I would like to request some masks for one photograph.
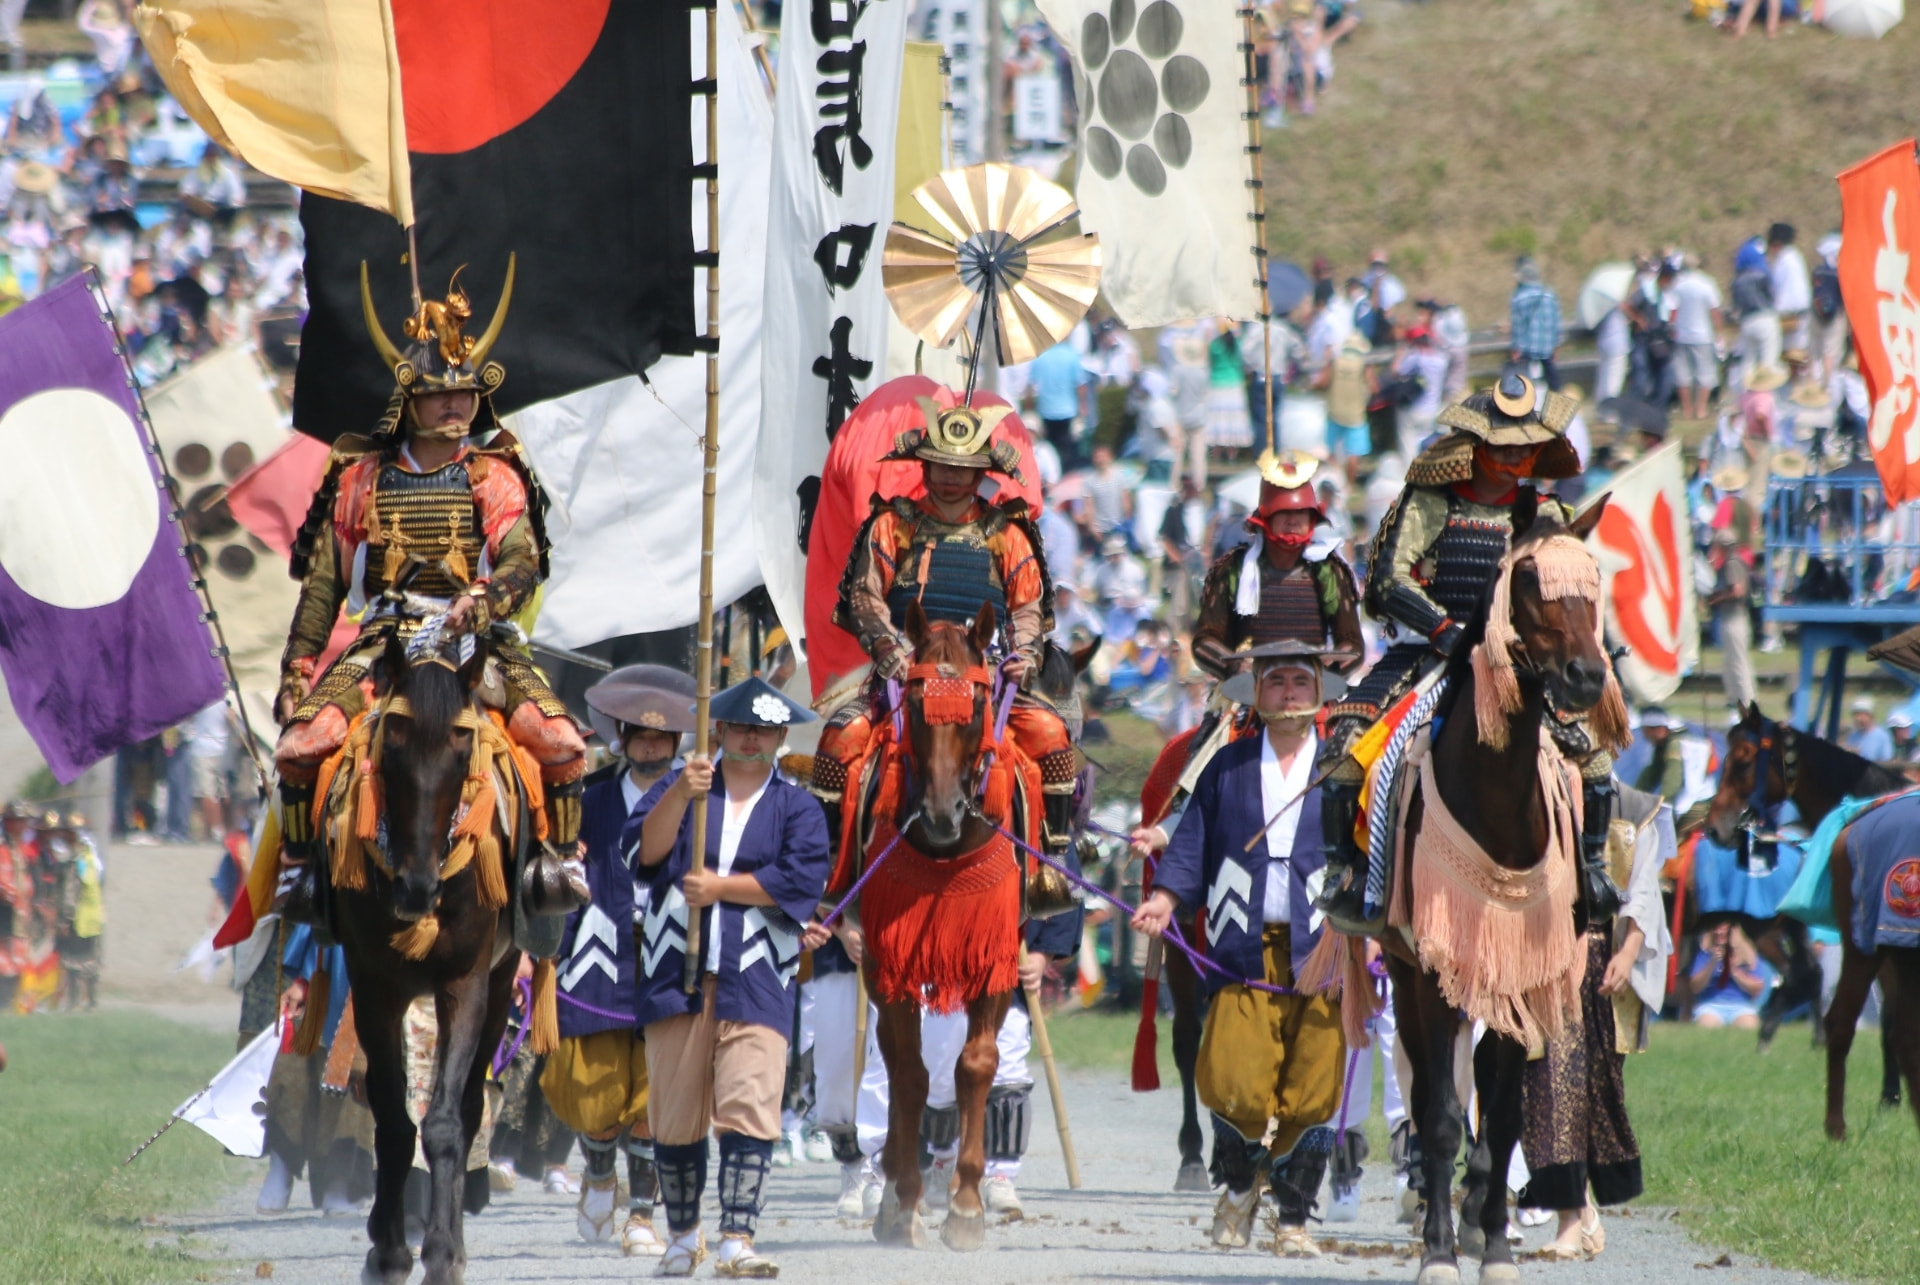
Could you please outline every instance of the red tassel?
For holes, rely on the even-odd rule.
[[[875,995],[883,1000],[923,1002],[936,1012],[953,1013],[975,997],[1009,991],[1018,983],[1020,883],[1010,844],[999,838],[971,854],[945,861],[934,861],[901,844],[861,892],[861,918],[869,950],[876,962]]]
[[[1157,977],[1150,976],[1144,981],[1141,996],[1141,1013],[1134,1044],[1131,1078],[1131,1087],[1134,1092],[1156,1091],[1161,1087],[1157,1066],[1157,1012],[1159,981]]]

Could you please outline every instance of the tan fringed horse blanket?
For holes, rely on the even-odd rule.
[[[1403,877],[1397,880],[1388,924],[1409,931],[1422,965],[1436,974],[1444,998],[1472,1018],[1536,1051],[1563,1030],[1568,1015],[1576,1010],[1581,953],[1573,922],[1582,797],[1576,771],[1545,736],[1540,749],[1539,777],[1549,820],[1549,840],[1544,858],[1528,871],[1509,870],[1496,864],[1449,814],[1435,783],[1431,754],[1419,753],[1417,782],[1422,804],[1421,826],[1411,853],[1401,852]]]

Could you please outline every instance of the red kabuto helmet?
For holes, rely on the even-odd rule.
[[[1313,484],[1319,465],[1319,460],[1298,450],[1264,451],[1256,462],[1261,478],[1259,505],[1247,521],[1249,527],[1268,535],[1268,520],[1278,513],[1292,511],[1312,512],[1318,522],[1326,522],[1326,514]]]

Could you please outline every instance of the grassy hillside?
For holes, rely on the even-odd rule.
[[[1360,269],[1371,246],[1385,244],[1409,288],[1459,299],[1475,326],[1503,318],[1514,253],[1536,251],[1567,306],[1593,264],[1671,242],[1697,251],[1724,282],[1734,246],[1776,219],[1793,222],[1807,248],[1840,219],[1834,176],[1840,169],[1920,129],[1913,75],[1920,66],[1920,23],[1911,17],[1879,42],[1848,41],[1796,23],[1768,42],[1758,23],[1741,42],[1684,17],[1681,0],[1370,0],[1364,25],[1339,51],[1336,78],[1317,115],[1267,133],[1271,246],[1301,264],[1326,254],[1342,277]]]

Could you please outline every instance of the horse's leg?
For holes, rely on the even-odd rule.
[[[997,1037],[1011,1000],[1011,991],[995,995],[977,997],[967,1005],[967,1038],[955,1066],[956,1101],[960,1115],[960,1136],[956,1170],[956,1184],[941,1234],[943,1242],[951,1249],[966,1251],[980,1249],[984,1244],[985,1208],[979,1191],[985,1168],[985,1115],[987,1099],[999,1063]]]
[[[405,1186],[414,1156],[416,1129],[407,1109],[405,1050],[401,1024],[407,1001],[377,987],[367,986],[355,990],[355,1024],[367,1063],[366,1082],[368,1105],[375,1121],[376,1193],[367,1222],[368,1249],[362,1274],[364,1285],[403,1285],[412,1271],[413,1258],[405,1237]]]
[[[1827,1077],[1825,1131],[1830,1140],[1841,1141],[1846,1137],[1845,1096],[1848,1057],[1855,1039],[1856,1027],[1870,990],[1878,962],[1875,958],[1859,951],[1843,935],[1841,975],[1834,996],[1824,1020],[1827,1046]]]
[[[1829,853],[1829,882],[1836,923],[1841,926],[1842,967],[1834,998],[1824,1019],[1827,1048],[1827,1100],[1824,1126],[1829,1139],[1843,1141],[1846,1135],[1845,1106],[1846,1063],[1855,1037],[1857,1024],[1871,987],[1878,961],[1857,951],[1850,936],[1853,907],[1851,858],[1847,850],[1848,830],[1842,829]]]
[[[432,1184],[421,1257],[425,1270],[424,1285],[458,1285],[463,1278],[464,1248],[461,1240],[465,1166],[473,1135],[465,1124],[465,1105],[477,1086],[470,1073],[480,1068],[479,1050],[489,1014],[490,979],[484,954],[471,972],[442,987],[436,996],[437,1052],[434,1091],[420,1130]],[[480,1113],[474,1111],[473,1128],[477,1130]]]
[[[1917,1118],[1920,1122],[1920,949],[1889,949],[1878,952],[1887,964],[1882,973],[1883,1000],[1882,1023],[1886,1038],[1892,1043],[1906,1081],[1907,1096]]]
[[[1193,964],[1178,950],[1168,950],[1164,956],[1164,974],[1173,1002],[1171,1047],[1181,1080],[1182,1122],[1177,1139],[1182,1163],[1175,1184],[1175,1191],[1205,1192],[1212,1186],[1203,1156],[1203,1133],[1199,1119],[1195,1074],[1202,1033],[1202,1016]]]
[[[881,1207],[873,1226],[876,1241],[922,1248],[926,1239],[918,1211],[922,1182],[918,1153],[921,1124],[929,1089],[928,1076],[920,1049],[920,1016],[917,1004],[894,1001],[878,1002],[878,1045],[887,1069],[889,1085],[888,1132],[881,1157],[885,1178]],[[870,994],[874,978],[869,972]]]
[[[1457,1013],[1441,994],[1436,976],[1423,968],[1416,979],[1416,1003],[1421,1015],[1420,1058],[1425,1061],[1425,1090],[1419,1124],[1422,1137],[1427,1203],[1423,1233],[1423,1256],[1417,1285],[1452,1285],[1459,1280],[1451,1199],[1454,1169],[1463,1136],[1462,1107],[1458,1101],[1453,1072],[1455,1044],[1460,1026]]]
[[[1506,1233],[1507,1214],[1506,1185],[1512,1153],[1522,1131],[1522,1087],[1526,1064],[1526,1049],[1514,1040],[1488,1033],[1476,1051],[1476,1085],[1480,1101],[1481,1141],[1487,1152],[1488,1169],[1482,1206],[1478,1211],[1478,1227],[1484,1240],[1479,1278],[1483,1284],[1518,1281],[1519,1274]]]
[[[519,960],[518,951],[508,951],[506,957],[486,977],[486,1007],[477,1047],[469,1065],[464,1092],[460,1101],[460,1117],[464,1140],[460,1165],[460,1178],[469,1180],[476,1175],[485,1178],[485,1170],[467,1172],[465,1167],[483,1122],[485,1111],[485,1087],[491,1061],[503,1038],[512,1002],[513,983]],[[456,1193],[455,1218],[456,1261],[463,1268],[467,1260],[464,1244],[465,1203],[461,1193]]]

